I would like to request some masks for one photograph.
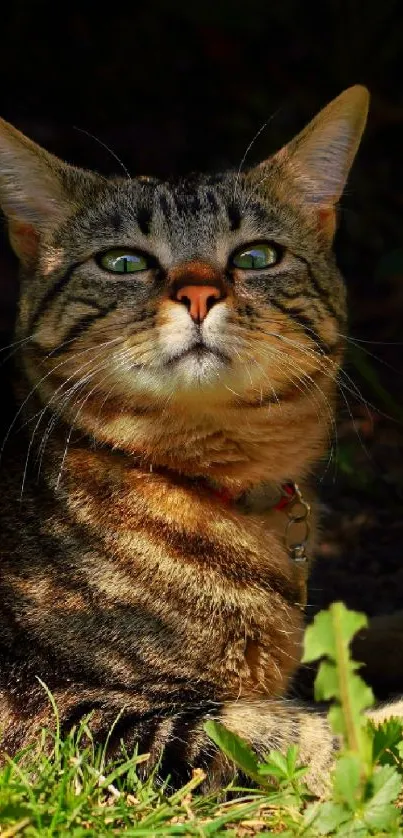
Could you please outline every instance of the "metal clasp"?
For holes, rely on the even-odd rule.
[[[310,520],[311,508],[309,504],[305,501],[297,484],[294,484],[295,495],[285,507],[284,510],[288,518],[284,537],[286,549],[291,558],[295,563],[302,564],[307,562],[306,546],[309,538],[310,530]]]

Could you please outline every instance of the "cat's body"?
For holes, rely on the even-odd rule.
[[[4,124],[0,141],[0,199],[9,224],[10,238],[22,266],[22,286],[16,338],[22,342],[16,366],[17,414],[5,442],[2,462],[0,679],[4,697],[0,709],[6,748],[14,752],[52,715],[39,678],[53,691],[66,727],[93,710],[92,729],[103,739],[120,713],[109,747],[117,748],[121,738],[151,752],[150,767],[166,745],[161,771],[183,778],[192,765],[203,764],[218,781],[226,773],[201,730],[206,715],[218,717],[262,751],[298,739],[317,779],[331,759],[332,739],[321,715],[303,712],[281,700],[299,660],[305,580],[303,568],[293,561],[286,540],[289,507],[278,502],[290,480],[311,500],[308,478],[328,447],[345,329],[345,291],[331,252],[334,211],[365,122],[367,94],[355,87],[331,104],[297,140],[267,163],[246,175],[201,176],[168,185],[151,179],[109,180],[64,166]]]

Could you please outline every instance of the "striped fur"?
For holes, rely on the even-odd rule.
[[[49,723],[49,706],[38,677],[54,692],[65,730],[91,711],[93,732],[101,741],[119,715],[108,748],[117,751],[121,739],[150,753],[149,770],[161,759],[160,772],[179,782],[196,765],[206,766],[210,784],[222,782],[231,770],[206,741],[202,724],[207,717],[220,718],[262,751],[297,739],[311,766],[311,785],[318,787],[335,745],[320,713],[301,710],[283,698],[299,661],[305,581],[284,547],[286,516],[283,512],[225,505],[211,490],[212,484],[235,494],[292,479],[311,497],[308,479],[328,448],[345,328],[345,290],[331,251],[334,212],[364,126],[368,94],[354,87],[336,100],[292,143],[260,167],[249,172],[200,175],[165,183],[150,178],[108,179],[64,165],[3,122],[0,131],[0,201],[8,220],[10,240],[21,262],[21,294],[15,340],[21,341],[15,368],[16,415],[6,432],[2,463],[1,542],[0,722],[5,731],[4,746],[11,753],[31,740],[40,724]],[[199,325],[175,296],[178,282],[219,285],[221,297]],[[261,240],[274,242],[281,258],[271,269],[247,271],[233,267],[231,253]],[[134,275],[106,273],[98,255],[114,247],[135,249],[149,255],[149,269]]]

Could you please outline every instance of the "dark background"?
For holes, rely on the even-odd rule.
[[[68,161],[106,173],[122,173],[118,161],[99,143],[105,143],[131,173],[164,175],[239,165],[255,134],[266,124],[247,155],[246,165],[261,160],[284,143],[327,102],[352,83],[366,83],[372,94],[370,120],[358,159],[343,200],[343,214],[337,243],[339,260],[351,287],[353,328],[368,316],[370,302],[376,303],[371,312],[378,314],[377,301],[389,293],[396,272],[403,270],[402,234],[403,182],[401,151],[403,144],[403,86],[401,82],[403,45],[403,17],[400,0],[386,0],[376,5],[348,0],[318,4],[293,0],[206,0],[192,3],[185,0],[149,0],[114,13],[113,7],[85,2],[78,6],[16,0],[0,12],[0,114],[32,138]],[[395,300],[390,313],[397,316]]]
[[[403,450],[402,353],[403,291],[403,87],[402,83],[403,21],[401,0],[385,0],[377,4],[351,1],[319,3],[258,0],[169,0],[153,0],[129,7],[84,3],[77,7],[46,2],[13,2],[0,12],[0,114],[35,140],[68,161],[107,173],[119,173],[122,169],[104,142],[132,173],[167,175],[197,169],[238,167],[255,134],[267,123],[247,155],[247,164],[261,160],[284,143],[327,102],[352,83],[365,83],[373,94],[369,125],[343,200],[335,251],[349,285],[351,338],[366,343],[351,343],[346,368],[354,383],[348,382],[340,404],[338,457],[321,482],[325,516],[320,552],[322,559],[314,572],[310,598],[312,609],[337,597],[370,613],[386,613],[403,606]],[[7,332],[12,321],[16,285],[15,268],[3,231],[0,246],[1,329]],[[357,397],[356,386],[367,404]]]

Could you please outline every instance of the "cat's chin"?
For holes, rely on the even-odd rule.
[[[228,369],[230,365],[230,359],[222,353],[210,350],[204,347],[196,347],[169,359],[164,365],[164,369],[175,381],[175,385],[181,388],[190,389],[195,387],[199,388],[204,386],[209,387],[219,382],[222,376]]]

